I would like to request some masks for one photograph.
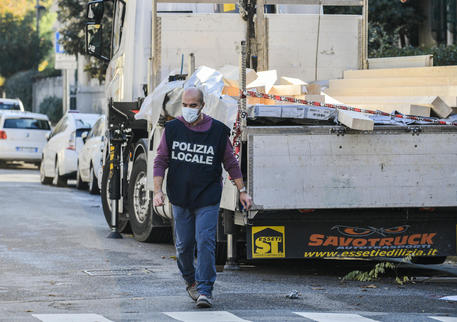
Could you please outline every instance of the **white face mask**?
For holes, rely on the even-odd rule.
[[[200,109],[186,107],[182,107],[182,115],[186,122],[191,123],[195,122],[198,118],[200,113]]]

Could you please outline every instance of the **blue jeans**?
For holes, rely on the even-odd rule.
[[[212,296],[213,285],[216,279],[215,253],[216,243],[216,234],[219,208],[219,204],[191,210],[173,205],[172,206],[174,220],[177,260],[178,267],[181,272],[184,279],[188,285],[197,282],[197,289],[200,294],[204,294],[208,296]],[[195,245],[197,248],[197,266],[194,265]]]

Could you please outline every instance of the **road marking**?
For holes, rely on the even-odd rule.
[[[229,322],[250,322],[250,321],[239,318],[231,313],[226,311],[209,311],[207,312],[162,312],[165,314],[177,320],[185,322],[201,322],[208,321]]]
[[[102,316],[97,314],[33,314],[33,316],[44,322],[59,322],[63,321],[70,322],[114,322],[109,320]]]
[[[348,321],[353,322],[371,322],[376,321],[371,319],[363,317],[357,314],[332,313],[324,313],[304,312],[293,312],[296,314],[309,319],[320,322],[344,322]]]
[[[448,296],[440,298],[440,300],[451,301],[457,301],[457,295],[453,295],[455,296]]]
[[[457,317],[452,317],[436,316],[429,316],[429,318],[437,320],[443,322],[455,322],[457,321]]]

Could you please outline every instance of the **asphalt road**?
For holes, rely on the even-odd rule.
[[[148,244],[136,242],[129,234],[121,240],[107,239],[108,229],[101,210],[100,197],[77,190],[73,187],[59,188],[39,184],[39,171],[32,166],[15,165],[0,169],[0,321],[224,321],[457,321],[457,302],[441,300],[447,296],[457,296],[457,265],[451,262],[426,268],[414,265],[401,265],[396,273],[417,278],[418,282],[399,286],[394,281],[394,274],[390,274],[375,282],[342,282],[341,277],[355,269],[367,270],[374,266],[374,261],[343,260],[273,261],[243,265],[240,271],[219,271],[214,293],[214,307],[209,310],[198,310],[186,293],[174,259],[174,247],[170,244]],[[290,299],[285,296],[295,290],[299,293],[298,299]],[[432,277],[424,283],[424,277]]]

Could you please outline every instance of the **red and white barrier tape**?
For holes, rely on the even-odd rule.
[[[252,97],[268,99],[284,102],[295,103],[314,106],[318,107],[322,107],[345,110],[376,115],[389,116],[401,119],[407,119],[411,120],[427,122],[439,125],[444,125],[457,126],[457,122],[453,122],[445,121],[439,119],[416,116],[398,114],[394,115],[384,112],[380,111],[376,111],[353,107],[345,105],[332,104],[328,104],[291,97],[287,97],[283,96],[260,93],[253,91],[245,91],[241,93],[243,98],[248,97],[246,96]]]

